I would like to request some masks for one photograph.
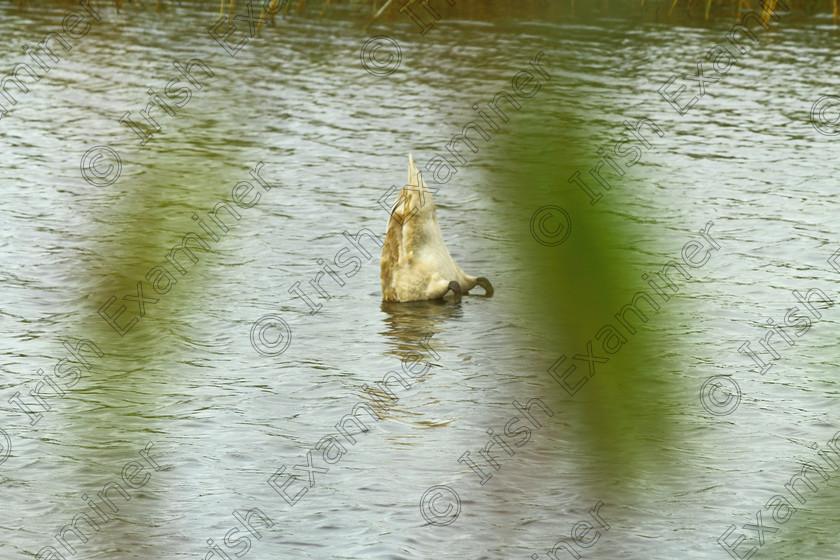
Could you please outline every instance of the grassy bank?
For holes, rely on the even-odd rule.
[[[679,19],[709,19],[713,17],[739,17],[747,11],[766,13],[775,9],[784,12],[785,5],[791,10],[805,13],[828,12],[833,13],[836,25],[840,17],[839,0],[559,0],[509,0],[505,1],[467,0],[263,0],[266,13],[274,11],[278,13],[294,10],[298,12],[322,15],[330,8],[345,8],[362,13],[367,11],[373,19],[392,20],[409,17],[409,12],[430,17],[433,12],[445,17],[485,20],[499,18],[526,18],[540,17],[557,18],[596,15],[640,16],[656,20]],[[220,13],[231,10],[234,2],[243,0],[220,0]]]
[[[254,0],[261,5],[265,19],[273,19],[280,15],[292,13],[305,16],[321,17],[332,12],[349,12],[369,21],[392,21],[409,18],[409,11],[427,18],[434,12],[442,17],[478,20],[489,20],[501,18],[560,20],[573,17],[598,16],[639,17],[646,20],[663,21],[707,20],[713,18],[737,18],[749,11],[764,12],[775,7],[778,11],[785,12],[784,5],[792,11],[805,14],[824,13],[833,14],[835,24],[840,23],[840,0],[737,0],[469,0]],[[248,0],[91,0],[96,4],[106,6],[113,3],[116,9],[150,7],[159,10],[178,5],[217,6],[221,17],[231,13],[236,6]],[[18,5],[32,7],[31,0],[8,0]],[[63,3],[77,3],[76,0],[56,0]]]

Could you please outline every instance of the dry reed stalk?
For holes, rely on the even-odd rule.
[[[678,1],[679,0],[674,0],[670,9],[668,13],[669,17],[671,15]]]

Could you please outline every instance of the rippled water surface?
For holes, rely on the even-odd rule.
[[[837,185],[838,137],[822,135],[809,123],[812,104],[822,95],[840,95],[837,34],[825,17],[788,16],[768,32],[682,117],[656,91],[673,74],[696,73],[696,64],[733,26],[729,19],[694,27],[619,19],[472,22],[443,19],[423,37],[412,23],[400,20],[364,31],[355,18],[278,17],[231,57],[208,33],[218,14],[175,6],[160,10],[101,6],[102,18],[59,59],[25,95],[8,85],[18,101],[0,121],[2,420],[13,451],[0,468],[0,557],[27,558],[52,545],[68,558],[204,558],[238,523],[232,512],[259,508],[274,524],[226,553],[248,558],[434,559],[543,557],[599,501],[608,528],[590,548],[575,548],[585,558],[728,558],[716,541],[732,524],[754,544],[756,511],[774,528],[757,554],[765,558],[838,558],[838,482],[813,475],[817,493],[798,483],[806,502],[782,525],[763,507],[816,453],[840,428],[836,366],[840,309],[822,302],[810,330],[790,345],[775,339],[780,358],[764,376],[738,349],[745,340],[758,349],[770,318],[780,323],[800,294],[817,287],[838,302],[837,273],[826,261],[840,246]],[[388,212],[379,203],[390,187],[405,185],[408,152],[425,166],[492,98],[541,51],[548,78],[474,154],[461,146],[468,162],[434,197],[448,249],[466,272],[491,278],[496,296],[447,303],[383,304],[379,284],[379,245],[363,234],[360,249],[343,232],[384,234]],[[538,258],[574,273],[587,219],[619,224],[621,235],[604,234],[607,250],[631,280],[623,301],[646,286],[640,275],[660,269],[711,220],[719,248],[622,350],[637,369],[598,364],[589,384],[572,398],[545,372],[562,355],[580,354],[609,315],[575,319],[539,304],[531,277]],[[270,189],[235,219],[219,211],[229,230],[189,261],[165,294],[154,293],[146,276],[203,219],[258,164]],[[397,398],[377,421],[360,414],[370,431],[355,434],[333,465],[313,452],[314,473],[306,475],[307,455],[357,403],[375,403],[371,388],[413,351],[432,364],[406,388],[390,383]],[[586,173],[625,133],[621,123],[648,117],[662,129],[641,158],[595,205],[567,179],[576,170]],[[58,29],[69,6],[30,8],[0,5],[0,72],[30,60],[22,49]],[[117,121],[127,112],[137,114],[179,74],[172,61],[202,60],[214,75],[194,71],[202,86],[173,117],[155,109],[161,129],[145,143]],[[459,459],[468,450],[472,458],[517,415],[514,404],[540,397],[553,412],[510,457],[496,446],[485,484]],[[562,205],[572,218],[571,236],[560,246],[538,247],[529,237],[529,218],[542,205]],[[377,78],[360,66],[360,47],[376,33],[398,39],[403,61],[395,74]],[[717,374],[737,380],[743,398],[733,414],[714,417],[700,403],[700,386]],[[80,174],[81,156],[95,146],[108,146],[121,156],[121,175],[109,186],[93,187]],[[460,495],[460,515],[447,527],[426,523],[420,512],[421,495],[434,485],[447,485]],[[119,511],[109,510],[95,494],[133,468],[133,460],[150,476],[140,487],[106,493]],[[103,355],[72,373],[64,345],[92,339]],[[80,512],[98,521],[98,532],[80,522],[86,543],[67,532],[73,555],[54,538]],[[26,396],[40,381],[39,369],[62,381],[63,397],[43,386],[48,411]],[[296,473],[289,495],[307,490],[292,507],[267,482],[280,471]],[[644,461],[622,461],[616,443],[627,432],[644,445]],[[615,426],[605,415],[631,398],[640,424]],[[127,306],[117,324],[140,320],[122,337],[97,313],[114,295],[108,314]],[[338,253],[342,276],[320,278],[321,296],[311,284],[325,262],[335,269]],[[554,179],[538,181],[521,173],[522,165],[548,168]],[[13,401],[19,391],[41,417],[28,417]],[[267,315],[287,322],[289,332],[265,327]],[[145,297],[143,317],[135,298],[141,280]],[[448,497],[442,496],[434,505],[444,521]],[[104,508],[98,519],[83,494]],[[247,36],[247,19],[229,42]],[[698,87],[688,80],[684,103]],[[545,324],[572,334],[559,338]],[[598,401],[608,388],[616,400]]]

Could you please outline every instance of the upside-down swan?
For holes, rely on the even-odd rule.
[[[407,302],[442,298],[452,290],[456,304],[462,295],[478,285],[485,289],[485,296],[492,296],[494,291],[489,281],[483,277],[473,277],[464,273],[452,258],[444,242],[437,219],[434,201],[421,175],[416,168],[412,158],[409,154],[408,184],[401,190],[390,214],[381,260],[381,277],[383,300],[390,302]]]

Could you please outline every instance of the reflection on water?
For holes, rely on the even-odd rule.
[[[420,341],[426,340],[445,331],[447,325],[451,325],[451,320],[463,317],[463,308],[449,300],[431,300],[404,303],[382,302],[381,309],[384,314],[383,321],[385,328],[379,334],[387,340],[390,340],[393,354],[399,356],[416,349]]]
[[[814,453],[809,446],[835,434],[834,318],[829,313],[763,377],[736,350],[789,305],[790,290],[837,283],[825,262],[840,235],[832,216],[837,186],[824,164],[833,146],[806,121],[815,98],[838,89],[832,33],[824,18],[785,18],[690,114],[680,118],[655,92],[671,72],[691,69],[733,24],[727,19],[697,29],[615,19],[547,21],[468,22],[445,17],[424,37],[409,20],[370,29],[398,39],[404,56],[399,71],[380,79],[361,69],[358,50],[369,36],[341,9],[322,21],[289,15],[264,28],[233,58],[206,34],[217,13],[166,4],[159,13],[134,5],[101,8],[103,18],[2,120],[0,318],[4,348],[0,386],[6,394],[1,425],[13,442],[13,454],[0,467],[4,555],[23,558],[49,545],[70,556],[53,537],[80,511],[95,513],[80,496],[94,497],[150,441],[160,469],[96,530],[68,539],[81,556],[93,558],[202,558],[209,538],[222,543],[234,508],[260,507],[276,524],[253,542],[247,558],[522,558],[544,553],[600,499],[610,528],[587,555],[605,558],[709,558],[723,553],[715,541],[730,525],[742,526]],[[497,288],[492,299],[470,294],[461,302],[381,303],[377,254],[328,298],[316,314],[288,289],[318,273],[319,259],[346,245],[342,230],[384,232],[387,218],[378,201],[391,185],[403,184],[406,153],[427,162],[476,115],[472,105],[493,98],[538,50],[552,79],[489,140],[475,139],[477,152],[434,197],[451,256],[469,270],[481,270]],[[651,319],[572,397],[546,372],[562,354],[588,372],[580,359],[594,335],[644,284],[641,274],[660,269],[711,218],[719,228],[721,251]],[[257,161],[265,161],[273,188],[187,271],[165,296],[149,293],[143,320],[122,337],[96,313],[113,296],[136,315],[137,282],[197,225],[192,219],[223,200]],[[360,401],[382,413],[293,509],[265,481],[281,464],[291,468]],[[596,207],[567,177],[623,135],[621,122],[647,116],[667,131]],[[830,479],[760,551],[768,558],[833,557],[837,482]],[[127,111],[135,112],[172,77],[175,60],[204,59],[216,75],[143,146],[117,121]],[[29,391],[65,354],[63,340],[92,339],[104,353],[35,425],[8,398]],[[518,411],[514,404],[541,399],[554,413],[522,448],[493,448],[485,485],[460,459],[467,450],[475,457]],[[0,35],[31,44],[61,26],[65,5],[28,9],[1,5]],[[725,418],[711,417],[700,405],[698,389],[711,375],[735,375],[744,394],[739,409]],[[93,187],[79,174],[81,156],[93,146],[112,146],[123,159],[122,175],[109,187]],[[449,527],[427,525],[417,506],[425,490],[444,483],[459,492],[462,512]],[[564,208],[571,219],[571,234],[561,246],[540,246],[529,236],[532,213],[546,204]],[[291,344],[280,356],[258,355],[248,337],[255,320],[276,313],[291,325]],[[416,352],[430,368],[414,377],[403,371],[403,361]],[[402,373],[409,387],[391,377],[392,398],[377,384],[392,371]],[[11,50],[0,55],[7,70],[21,59]]]

